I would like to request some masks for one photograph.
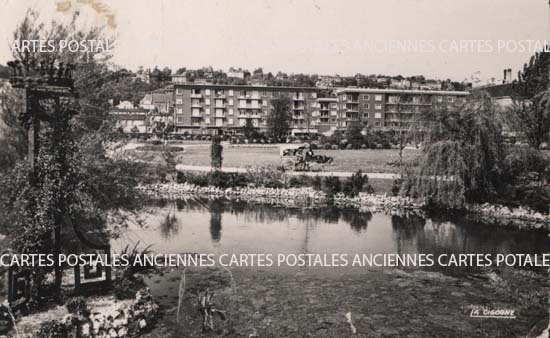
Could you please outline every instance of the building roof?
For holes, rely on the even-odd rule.
[[[388,89],[366,88],[351,88],[339,88],[336,92],[336,94],[351,92],[359,93],[382,94],[407,94],[430,95],[447,95],[466,96],[471,94],[466,91],[454,91],[432,90],[418,90],[396,89]]]
[[[240,89],[261,90],[282,91],[286,90],[305,91],[319,91],[319,89],[315,87],[304,87],[282,86],[274,86],[252,85],[239,85],[217,84],[209,84],[199,83],[201,84],[193,83],[173,83],[174,86],[186,88],[190,88],[221,89]]]

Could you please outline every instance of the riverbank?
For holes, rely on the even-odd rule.
[[[180,336],[191,337],[204,337],[200,330],[200,317],[195,307],[196,292],[207,287],[216,293],[216,308],[226,311],[227,321],[214,317],[215,335],[221,337],[395,337],[423,338],[428,337],[537,337],[547,325],[545,276],[517,270],[491,271],[477,275],[457,278],[430,271],[405,271],[396,269],[368,270],[361,274],[320,274],[313,271],[298,271],[290,275],[247,269],[233,270],[233,283],[226,271],[209,269],[188,270],[186,277],[186,293],[181,304],[180,323],[176,323],[178,298],[177,294],[182,271],[173,271],[149,280],[154,295],[165,309],[165,315],[155,329],[144,337]],[[492,310],[513,309],[515,318],[471,318],[472,310],[480,307]],[[353,336],[351,323],[357,332]]]
[[[316,190],[310,187],[294,188],[237,187],[224,189],[212,186],[203,187],[186,183],[158,183],[138,186],[140,190],[151,198],[172,199],[185,199],[191,196],[199,196],[213,198],[225,198],[233,200],[243,200],[249,202],[293,207],[294,206],[321,207],[330,203],[343,208],[355,208],[362,211],[381,212],[392,214],[406,214],[410,213],[423,215],[426,205],[421,201],[406,197],[360,193],[355,197],[350,197],[340,193],[331,198],[321,191]],[[539,229],[550,230],[550,215],[546,215],[521,207],[513,209],[505,206],[487,204],[468,204],[466,211],[469,217],[473,217],[481,222],[500,226],[504,226],[527,230],[532,229]]]

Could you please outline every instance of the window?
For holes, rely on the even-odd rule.
[[[181,108],[177,108],[177,113],[182,114],[183,113],[183,109]]]
[[[184,123],[184,117],[180,116],[178,116],[177,119],[177,123],[182,124]]]
[[[365,109],[369,109],[369,107],[370,107],[368,103],[365,103],[364,106]]]
[[[205,91],[205,95],[210,95],[210,89],[206,89]]]
[[[262,92],[262,97],[268,97],[268,93],[269,92],[266,91]]]
[[[364,94],[363,96],[363,100],[370,100],[370,95],[368,94]]]
[[[365,118],[369,118],[369,113],[363,113],[363,117]]]
[[[375,96],[375,101],[382,101],[382,95],[378,94],[376,95]]]
[[[447,101],[449,102],[453,102],[454,101],[453,97],[447,97]]]
[[[208,98],[205,99],[205,104],[208,105],[210,105],[210,99]]]
[[[380,127],[381,126],[381,122],[375,122],[375,127]]]
[[[375,109],[377,110],[381,110],[382,108],[382,104],[375,104]]]
[[[267,106],[267,100],[262,100],[262,104],[264,107]]]
[[[234,103],[234,102],[232,98],[229,98],[228,101],[228,105],[233,105]]]
[[[205,119],[205,123],[209,124],[210,122],[210,117],[206,117]]]
[[[443,103],[443,98],[440,96],[437,97],[437,102],[441,103],[442,101]]]
[[[375,118],[377,119],[381,119],[382,118],[382,114],[380,113],[375,113]]]
[[[183,94],[183,89],[181,88],[176,88],[176,94],[179,95]]]
[[[311,98],[315,99],[316,97],[317,99],[317,93],[313,92],[312,94],[311,92]]]
[[[228,114],[231,115],[235,114],[234,113],[233,108],[229,108],[228,110]]]
[[[206,108],[205,109],[205,114],[210,114],[210,108],[208,107]]]
[[[176,104],[180,104],[179,105],[183,104],[183,99],[179,98],[176,99]]]
[[[228,92],[228,96],[233,96],[234,95],[233,90],[229,90]]]
[[[233,124],[233,118],[228,118],[227,120],[228,124]]]

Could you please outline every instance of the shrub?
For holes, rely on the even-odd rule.
[[[89,314],[89,309],[85,299],[82,297],[73,297],[68,300],[65,305],[70,314],[86,316]]]
[[[338,177],[332,176],[328,176],[324,178],[323,182],[323,186],[322,190],[329,196],[333,196],[341,191],[341,183]]]
[[[319,176],[315,176],[312,180],[312,187],[316,190],[322,190],[322,178]]]
[[[116,298],[120,300],[133,298],[135,296],[135,292],[137,288],[136,283],[128,279],[124,279],[117,280],[115,284],[113,289],[113,293]]]
[[[69,333],[69,329],[66,325],[61,322],[57,320],[50,320],[52,321],[47,321],[40,324],[39,328],[35,336],[37,338],[67,338]]]
[[[374,190],[368,182],[368,176],[363,174],[360,169],[344,182],[342,188],[342,192],[347,195],[353,197],[357,196],[361,192],[365,191],[366,192],[372,193]]]
[[[286,174],[282,171],[272,166],[266,165],[268,166],[262,166],[251,168],[252,167],[247,168],[247,171],[245,175],[247,181],[255,184],[258,186],[273,188],[281,188],[286,187],[288,182],[288,178]]]
[[[208,185],[214,186],[222,188],[226,187],[226,184],[224,176],[222,172],[218,170],[214,170],[207,175],[207,179]]]

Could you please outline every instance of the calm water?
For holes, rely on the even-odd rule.
[[[436,218],[404,217],[331,208],[312,209],[286,208],[220,200],[189,200],[183,201],[159,203],[141,215],[146,228],[130,230],[113,246],[117,252],[123,243],[133,243],[152,244],[151,249],[158,253],[177,253],[188,252],[211,253],[348,253],[431,253],[436,255],[440,253],[539,253],[548,252],[550,245],[547,233],[540,231],[525,232],[478,224],[461,218]]]

